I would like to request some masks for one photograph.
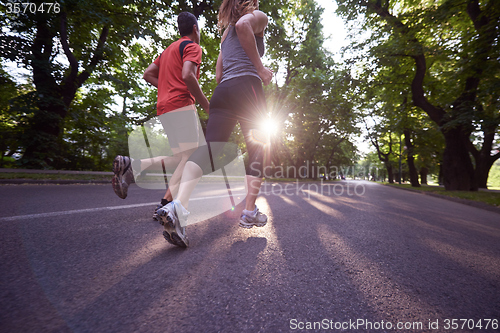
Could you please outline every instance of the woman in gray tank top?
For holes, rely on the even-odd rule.
[[[263,37],[268,21],[267,16],[259,10],[259,0],[224,0],[219,10],[218,21],[219,30],[225,29],[221,42],[221,48],[216,67],[216,75],[219,91],[214,91],[210,111],[212,115],[212,105],[217,116],[213,120],[221,123],[214,126],[217,130],[222,127],[226,129],[223,137],[219,135],[216,140],[227,141],[238,120],[244,135],[249,156],[249,167],[247,171],[247,192],[246,204],[239,221],[241,227],[248,228],[265,226],[268,217],[259,211],[255,203],[262,181],[266,134],[260,132],[259,123],[265,116],[267,112],[265,99],[262,84],[268,85],[272,78],[272,71],[263,66],[261,59],[264,53],[264,42]]]
[[[245,208],[240,216],[239,225],[244,228],[261,227],[267,223],[267,216],[259,211],[255,203],[262,182],[265,147],[268,136],[259,129],[259,124],[267,114],[266,103],[262,84],[266,85],[270,83],[273,74],[271,70],[263,66],[260,58],[264,53],[264,42],[263,37],[268,20],[267,16],[259,10],[259,0],[224,0],[219,10],[218,19],[219,30],[224,31],[221,43],[221,48],[216,67],[216,77],[218,85],[210,101],[209,116],[206,132],[207,147],[200,147],[191,156],[185,167],[176,200],[165,207],[173,211],[169,214],[175,226],[180,225],[178,219],[186,218],[189,199],[192,191],[203,174],[213,172],[213,163],[219,155],[217,151],[221,145],[216,145],[211,143],[227,142],[237,122],[239,122],[244,136],[249,157],[249,166],[246,171],[247,193]],[[182,238],[187,241],[184,228],[182,230]]]

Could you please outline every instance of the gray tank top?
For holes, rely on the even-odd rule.
[[[227,36],[221,46],[223,69],[221,83],[230,79],[243,76],[253,76],[260,78],[255,67],[250,60],[240,43],[234,26],[230,26]],[[265,50],[263,37],[255,36],[257,47],[260,57],[264,55]]]

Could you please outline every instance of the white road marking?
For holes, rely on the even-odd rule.
[[[52,217],[75,214],[88,213],[121,209],[137,208],[138,207],[151,206],[157,204],[157,202],[153,202],[147,203],[115,206],[95,208],[74,210],[55,212],[32,214],[0,218],[0,222],[5,222],[23,220],[35,218],[39,218]],[[213,196],[193,198],[189,199],[192,201],[205,200],[224,198],[228,197],[228,195],[221,195],[219,196]],[[242,195],[246,195],[246,192],[241,193],[237,192],[232,193],[233,196]],[[263,183],[262,186],[273,186],[273,183]],[[262,192],[261,191],[261,195],[267,195],[270,193]],[[323,186],[325,185],[329,186],[331,184],[322,184]],[[297,184],[291,183],[294,185],[299,185]]]
[[[5,222],[22,220],[36,218],[41,218],[61,216],[66,215],[86,213],[123,209],[135,208],[139,207],[150,206],[157,204],[159,202],[149,202],[151,203],[146,203],[126,205],[103,207],[97,208],[83,209],[64,211],[44,213],[23,215],[18,216],[6,217],[0,218],[0,222]],[[218,196],[213,196],[205,197],[191,198],[190,201],[209,200],[211,199],[224,198],[228,197],[228,195],[222,195]],[[233,195],[246,195],[246,193],[233,193]]]

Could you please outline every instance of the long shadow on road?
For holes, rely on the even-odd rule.
[[[500,312],[498,292],[500,278],[500,227],[495,214],[455,203],[395,189],[367,185],[363,196],[309,191],[304,195],[268,195],[259,197],[257,204],[271,221],[264,228],[242,229],[237,226],[241,203],[235,210],[188,227],[191,248],[184,250],[168,245],[161,235],[161,226],[150,220],[150,207],[116,211],[111,214],[90,213],[75,217],[60,217],[12,224],[4,228],[3,240],[24,254],[13,258],[5,265],[13,275],[28,279],[30,285],[23,289],[23,282],[4,277],[7,286],[15,286],[8,299],[18,304],[10,309],[23,315],[34,313],[18,308],[31,298],[32,307],[46,307],[36,312],[38,317],[18,318],[13,328],[36,327],[38,331],[179,332],[287,332],[307,322],[321,322],[322,327],[361,319],[371,323],[396,322],[422,323],[422,331],[429,331],[428,322],[438,320],[441,328],[445,318],[494,319]],[[34,295],[11,296],[28,291]],[[362,326],[357,331],[370,332],[369,328]]]
[[[367,192],[361,197],[334,196],[330,197],[314,195],[303,203],[317,209],[311,218],[313,233],[317,234],[316,241],[322,244],[323,250],[331,256],[334,264],[350,274],[352,285],[363,294],[366,301],[377,315],[378,320],[422,322],[425,329],[429,321],[457,318],[473,319],[476,323],[479,319],[495,319],[500,311],[500,300],[498,296],[498,285],[500,274],[500,257],[499,250],[500,230],[496,214],[441,200],[429,199],[421,195],[394,190],[367,186]],[[324,214],[333,216],[328,219]]]

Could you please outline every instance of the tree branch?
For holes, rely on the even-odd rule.
[[[467,12],[473,23],[476,30],[478,31],[489,23],[489,20],[487,16],[482,13],[478,0],[470,0],[467,5]]]
[[[33,80],[38,92],[39,91],[54,90],[58,88],[56,82],[49,69],[49,60],[52,50],[53,45],[52,42],[53,37],[50,33],[46,21],[40,21],[36,23],[37,29],[31,50],[33,57],[30,63],[33,69]]]
[[[71,72],[65,80],[65,85],[72,84],[76,80],[78,73],[78,69],[79,65],[77,60],[71,51],[69,46],[67,32],[67,15],[64,11],[61,13],[60,26],[60,40],[65,54],[70,64]]]
[[[77,83],[79,88],[90,76],[100,60],[102,60],[102,57],[104,50],[105,43],[109,33],[109,26],[104,26],[102,30],[93,56],[88,66],[78,77]]]
[[[412,89],[412,98],[414,105],[423,109],[428,114],[431,119],[439,125],[442,125],[444,116],[446,113],[442,108],[432,105],[426,98],[423,86],[427,68],[426,67],[426,59],[424,54],[422,45],[408,27],[403,24],[400,19],[389,13],[388,6],[382,6],[379,1],[375,2],[371,1],[367,1],[366,4],[367,8],[373,11],[386,21],[391,26],[398,32],[410,39],[408,40],[415,45],[416,54],[410,56],[414,59],[416,72],[411,85]]]

